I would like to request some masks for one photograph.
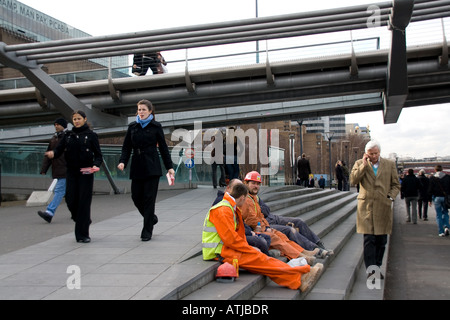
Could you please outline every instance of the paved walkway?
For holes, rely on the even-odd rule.
[[[199,187],[198,189],[178,191],[160,191],[156,208],[159,222],[155,227],[153,240],[143,243],[139,237],[143,219],[133,206],[130,195],[98,195],[93,198],[93,223],[90,228],[92,242],[88,244],[76,244],[73,232],[74,225],[65,205],[61,205],[54,219],[50,225],[37,216],[38,207],[26,207],[24,203],[13,207],[2,204],[0,213],[0,299],[66,300],[79,299],[89,300],[102,299],[124,300],[161,299],[192,274],[205,267],[197,258],[188,268],[184,261],[200,251],[201,229],[204,217],[216,195],[216,190],[209,187]],[[450,237],[441,238],[437,236],[434,207],[429,209],[429,222],[420,221],[416,226],[405,222],[403,216],[405,202],[397,198],[395,215],[394,234],[390,240],[389,257],[387,265],[385,299],[450,299]],[[364,300],[365,280],[363,275],[357,279],[358,296]],[[366,299],[372,299],[373,295],[368,294]],[[383,298],[379,291],[378,298]],[[75,289],[79,285],[82,290]]]
[[[93,223],[90,230],[92,242],[88,244],[75,243],[72,224],[66,206],[60,206],[56,216],[50,225],[36,215],[36,211],[43,208],[21,205],[16,208],[0,206],[0,220],[4,212],[19,211],[27,216],[24,225],[10,225],[9,229],[16,229],[15,238],[19,241],[23,238],[28,243],[26,230],[40,230],[45,236],[49,228],[59,228],[58,224],[67,224],[71,231],[2,255],[0,257],[0,299],[87,299],[158,299],[172,290],[177,281],[181,281],[184,270],[177,270],[177,263],[197,253],[200,249],[202,221],[216,195],[216,191],[210,187],[180,192],[174,191],[175,195],[157,202],[156,211],[160,221],[155,227],[153,239],[148,242],[141,242],[140,237],[142,218],[128,199],[130,195],[93,196]],[[102,215],[109,211],[113,217],[96,223],[95,207]],[[79,283],[74,279],[77,274],[81,275]],[[78,283],[83,290],[73,289]],[[176,275],[181,275],[179,280]]]

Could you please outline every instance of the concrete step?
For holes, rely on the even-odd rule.
[[[262,199],[270,208],[272,212],[292,207],[292,206],[300,204],[308,203],[316,199],[321,199],[328,195],[334,194],[338,193],[334,190],[323,190],[315,188],[308,189],[303,189],[299,194],[293,193],[291,197],[285,198],[286,199],[272,200],[267,202]]]
[[[239,278],[231,283],[220,283],[215,281],[215,271],[220,263],[203,261],[200,254],[181,263],[180,267],[194,265],[198,273],[192,272],[188,275],[188,280],[183,282],[178,288],[168,293],[164,298],[169,299],[211,300],[266,299],[274,300],[279,299],[304,299],[316,287],[314,286],[307,292],[302,292],[285,288],[273,283],[268,277],[250,273],[241,269]],[[338,257],[348,241],[355,233],[356,194],[345,192],[316,191],[303,191],[307,188],[297,188],[292,190],[282,191],[282,193],[289,193],[293,198],[300,197],[305,194],[320,194],[320,198],[315,197],[306,202],[293,206],[296,213],[302,212],[301,216],[319,236],[329,249],[334,250],[335,254],[324,259],[317,259],[326,266],[322,277],[327,273],[328,266]],[[287,212],[287,207],[273,212],[277,214],[281,211]],[[267,204],[271,206],[271,202]]]
[[[326,271],[319,280],[311,291],[306,295],[305,300],[347,300],[350,294],[363,258],[362,235],[354,233],[336,257],[327,268]]]
[[[301,195],[308,194],[320,191],[319,189],[313,188],[305,188],[297,186],[290,189],[274,189],[276,190],[271,189],[267,189],[267,193],[259,193],[259,196],[265,203],[284,199],[292,198],[292,197]]]
[[[345,207],[347,208],[342,208],[336,211],[336,215],[334,217],[341,221],[322,239],[327,245],[327,248],[334,251],[334,255],[325,258],[316,260],[324,265],[324,271],[319,281],[322,277],[322,276],[328,272],[328,267],[332,261],[338,257],[343,247],[346,247],[348,241],[355,233],[355,224],[354,207],[352,211],[350,204]],[[267,285],[252,298],[255,300],[300,300],[305,298],[311,290],[306,292],[302,292],[281,287],[269,280]],[[315,231],[320,232],[320,229]],[[321,226],[321,228],[327,228],[322,226]],[[312,291],[315,287],[314,284]]]
[[[321,214],[318,214],[317,211],[322,212],[325,214],[330,211],[324,211],[325,208],[332,211],[341,204],[339,199],[345,198],[349,201],[351,201],[350,198],[357,197],[352,194],[345,192],[321,192],[320,196],[303,203],[291,204],[293,205],[280,209],[276,210],[272,210],[272,205],[270,201],[267,205],[271,208],[271,212],[276,215],[285,216],[301,217],[303,220],[309,224],[321,218]],[[303,214],[307,214],[310,217],[304,218]]]
[[[183,298],[187,300],[249,300],[266,285],[267,277],[261,275],[253,274],[244,270],[240,269],[238,278],[234,282],[228,283],[222,283],[214,280]]]

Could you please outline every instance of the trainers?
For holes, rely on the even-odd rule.
[[[318,279],[323,270],[323,264],[319,263],[318,262],[315,266],[310,268],[310,272],[307,273],[302,275],[301,280],[300,292],[304,292],[311,288],[315,283]]]
[[[439,233],[439,237],[445,237],[445,234],[443,233]]]
[[[46,212],[40,211],[38,211],[38,215],[42,218],[49,223],[51,223],[52,217],[51,215]]]
[[[446,227],[445,226],[444,231],[445,236],[449,236],[450,234],[449,229],[450,228]]]

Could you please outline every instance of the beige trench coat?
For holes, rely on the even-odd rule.
[[[400,191],[400,185],[395,164],[394,162],[386,159],[381,158],[376,177],[372,165],[365,166],[362,159],[357,161],[353,167],[350,176],[350,183],[353,185],[360,184],[360,190],[357,198],[358,202],[357,211],[357,232],[363,234],[369,234],[378,235],[391,234],[392,230],[393,220],[392,202],[388,197],[395,199]]]

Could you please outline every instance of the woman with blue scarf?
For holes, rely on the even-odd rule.
[[[159,181],[162,174],[162,170],[157,148],[158,147],[165,167],[169,174],[174,178],[174,174],[173,166],[168,148],[165,139],[161,124],[155,121],[154,111],[154,107],[150,101],[146,100],[142,100],[137,103],[137,114],[136,121],[129,124],[126,136],[123,144],[121,156],[119,162],[118,169],[123,171],[127,165],[132,152],[133,154],[130,170],[131,188],[132,199],[135,205],[144,219],[141,235],[141,241],[149,241],[152,237],[153,227],[157,222],[157,217],[155,214],[155,205]]]

